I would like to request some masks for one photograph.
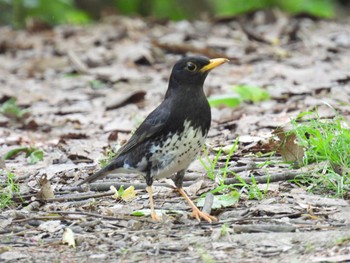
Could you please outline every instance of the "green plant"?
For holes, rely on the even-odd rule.
[[[144,0],[128,0],[120,1],[121,0],[115,2],[118,9],[125,14],[139,14],[161,18],[168,18],[177,20],[182,19],[199,17],[202,11],[217,16],[232,16],[250,12],[260,9],[272,8],[276,7],[293,14],[306,13],[316,16],[323,17],[332,17],[334,14],[335,5],[333,0],[259,0],[252,0],[248,1],[244,0],[208,0],[204,1],[198,0],[181,1],[177,0],[167,0],[169,1],[157,0],[150,1]]]
[[[215,107],[221,106],[234,107],[238,106],[240,103],[245,102],[251,102],[256,103],[264,100],[268,100],[270,97],[269,93],[265,90],[261,88],[256,86],[246,85],[238,85],[234,87],[233,86],[232,91],[235,93],[216,96],[211,97],[208,99],[210,106]]]
[[[91,21],[91,17],[98,18],[102,10],[110,10],[114,8],[120,13],[126,15],[139,15],[176,20],[199,18],[204,14],[219,17],[233,16],[250,12],[261,9],[278,8],[291,14],[297,14],[304,13],[319,17],[329,18],[333,17],[336,4],[335,0],[249,0],[186,0],[125,0],[87,1],[87,4],[80,0],[80,10],[77,1],[71,0],[0,0],[0,22],[10,24],[17,28],[23,28],[28,20],[33,19],[46,22],[51,25],[66,23],[83,24]]]
[[[208,177],[212,180],[219,183],[220,185],[224,184],[224,180],[226,179],[228,171],[228,167],[231,157],[237,148],[238,144],[238,138],[231,147],[228,153],[226,158],[224,167],[219,169],[217,173],[216,169],[218,161],[224,150],[220,147],[215,156],[213,160],[210,159],[209,156],[208,152],[206,148],[204,148],[204,152],[206,161],[205,161],[200,157],[199,156],[199,160],[207,172]]]
[[[350,244],[350,237],[348,236],[346,237],[338,238],[335,243],[339,246],[342,245]]]
[[[25,109],[21,109],[21,108],[17,106],[16,99],[14,98],[10,98],[2,104],[0,106],[0,113],[3,114],[3,115],[13,119],[21,119],[27,117],[29,113],[29,111]]]
[[[253,0],[249,1],[241,0],[230,1],[222,0],[215,0],[214,7],[215,13],[219,16],[235,15],[249,12],[260,9],[277,7],[286,12],[293,14],[303,13],[307,13],[315,16],[329,18],[334,16],[335,2],[332,0],[282,0],[284,1],[276,0]]]
[[[240,183],[233,184],[237,187],[241,187],[241,192],[245,192],[250,200],[254,199],[258,200],[262,200],[265,196],[268,190],[269,183],[269,179],[264,190],[263,192],[259,187],[257,182],[254,176],[252,174],[251,178],[252,182],[253,183],[249,184],[243,180],[240,176],[236,174],[235,176],[239,181]]]
[[[276,160],[276,158],[274,158],[276,155],[276,151],[270,151],[272,152],[262,153],[257,153],[253,155],[257,157],[258,158],[266,158],[265,161],[260,162],[255,164],[257,168],[262,168],[270,166],[272,166],[286,163],[280,160]]]
[[[109,164],[112,159],[116,156],[119,148],[119,146],[115,147],[117,148],[108,148],[106,152],[105,157],[100,159],[99,162],[100,167],[103,168]]]
[[[265,195],[262,193],[258,191],[260,191],[255,180],[252,185],[245,182],[241,179],[241,183],[231,184],[225,184],[225,180],[228,174],[228,173],[232,173],[229,169],[229,162],[238,145],[238,139],[237,139],[226,154],[227,154],[225,162],[224,167],[217,169],[218,161],[220,157],[224,151],[223,148],[220,148],[215,156],[212,161],[209,157],[207,150],[205,150],[205,156],[207,163],[203,161],[203,159],[199,159],[203,166],[206,170],[209,178],[214,181],[218,183],[218,186],[214,189],[210,191],[214,195],[214,199],[213,208],[228,207],[234,205],[239,199],[242,192],[248,191],[252,197],[253,195],[256,199],[260,199]],[[206,194],[203,194],[199,199],[197,204],[199,207],[203,206],[205,197]]]
[[[43,160],[44,152],[41,150],[37,148],[31,147],[18,147],[7,152],[3,157],[4,160],[10,159],[15,157],[18,154],[22,152],[24,152],[25,153],[29,164],[35,164],[38,162]]]
[[[213,160],[210,159],[207,150],[204,151],[206,160],[206,163],[201,158],[199,159],[203,166],[206,170],[209,178],[214,181],[218,183],[218,186],[214,189],[210,191],[214,196],[214,201],[213,208],[226,207],[231,206],[236,203],[239,199],[242,193],[246,193],[249,199],[255,199],[259,200],[263,199],[266,194],[268,190],[269,182],[267,182],[265,190],[261,191],[253,175],[252,178],[252,183],[248,183],[243,180],[240,176],[234,173],[230,172],[229,167],[229,162],[238,145],[238,138],[231,147],[227,154],[224,167],[217,169],[219,159],[222,154],[223,150],[221,147],[213,159]],[[237,178],[239,182],[234,184],[225,184],[225,180],[228,173],[232,173]],[[197,205],[200,207],[203,206],[205,194],[203,194],[198,201]]]
[[[116,199],[120,199],[124,201],[130,201],[134,199],[136,195],[135,189],[134,186],[130,186],[126,189],[125,190],[123,185],[121,186],[120,187],[118,191],[114,186],[111,186],[111,190],[115,191],[114,192],[113,198]]]
[[[3,209],[12,205],[13,204],[12,197],[14,193],[19,193],[19,185],[14,182],[14,174],[10,172],[6,172],[2,170],[0,170],[1,173],[5,173],[7,178],[7,179],[6,183],[4,187],[1,186],[0,201],[0,209]]]
[[[199,156],[199,160],[206,171],[208,176],[211,180],[215,181],[215,170],[222,151],[222,149],[221,147],[212,161],[211,158],[210,160],[208,151],[206,147],[205,146],[203,151],[205,156],[205,160],[204,160],[200,157]]]
[[[216,262],[212,255],[209,254],[207,250],[203,249],[202,247],[198,247],[197,250],[197,252],[200,257],[202,262],[207,263],[214,263]]]
[[[221,227],[220,232],[221,230],[221,236],[225,236],[229,234],[231,229],[230,230],[230,226],[226,223],[224,223]]]
[[[89,84],[92,89],[100,89],[106,86],[105,83],[100,80],[96,79],[89,81]]]
[[[247,85],[238,85],[234,87],[233,88],[232,90],[239,95],[242,100],[242,101],[246,101],[255,103],[266,100],[270,99],[270,95],[269,94],[266,90],[262,88],[257,86]]]
[[[350,131],[345,119],[337,113],[333,119],[327,120],[321,119],[317,112],[304,112],[296,119],[292,121],[293,128],[289,131],[287,136],[295,135],[297,144],[304,149],[304,156],[302,159],[302,164],[307,165],[311,163],[315,163],[319,164],[319,171],[311,177],[300,176],[293,181],[301,185],[306,185],[310,191],[315,191],[320,193],[329,194],[339,197],[343,197],[350,188],[350,147]],[[301,120],[307,116],[309,120]]]
[[[83,24],[89,22],[90,20],[89,16],[83,11],[76,8],[74,0],[56,0],[52,1],[42,0],[0,0],[0,6],[11,11],[7,13],[12,13],[12,16],[5,17],[5,22],[10,23],[16,28],[23,28],[28,20],[34,18],[42,22],[52,25],[68,23],[73,24]]]

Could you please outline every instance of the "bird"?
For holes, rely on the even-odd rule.
[[[196,158],[202,149],[211,124],[211,111],[209,103],[203,89],[204,82],[209,72],[218,66],[229,61],[225,58],[216,58],[212,59],[202,56],[188,56],[176,61],[169,78],[169,83],[164,99],[158,107],[153,110],[139,126],[128,141],[117,151],[116,155],[109,164],[78,184],[78,186],[95,181],[111,173],[133,173],[142,174],[145,178],[147,185],[146,189],[148,193],[152,219],[156,221],[161,220],[155,212],[152,186],[154,179],[172,177],[178,191],[192,208],[192,216],[199,221],[204,220],[208,222],[218,221],[215,217],[199,210],[183,189],[183,181],[185,172],[189,166]]]

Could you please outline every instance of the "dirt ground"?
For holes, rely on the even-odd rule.
[[[259,154],[272,151],[265,142],[275,139],[272,133],[277,127],[284,125],[301,112],[317,108],[321,118],[333,118],[336,110],[348,119],[350,109],[350,20],[332,21],[315,20],[307,17],[292,18],[278,12],[272,13],[259,12],[245,17],[211,22],[196,21],[165,22],[123,17],[112,17],[94,25],[82,26],[59,26],[49,30],[14,31],[6,27],[0,28],[0,104],[15,97],[19,106],[30,112],[19,120],[0,114],[0,156],[21,146],[34,147],[44,150],[44,160],[30,165],[24,153],[0,163],[4,171],[12,171],[19,186],[22,198],[14,196],[15,203],[0,212],[0,262],[286,262],[350,262],[350,211],[349,200],[331,198],[311,193],[287,180],[304,171],[293,170],[277,155],[269,157]],[[198,222],[190,217],[190,209],[167,180],[155,182],[156,209],[163,212],[163,222],[152,222],[148,216],[133,216],[134,211],[148,209],[148,199],[143,178],[131,175],[111,175],[108,179],[92,184],[91,189],[75,187],[76,183],[98,169],[100,159],[106,155],[107,149],[123,143],[137,126],[160,102],[164,96],[171,67],[181,56],[199,54],[211,57],[227,57],[232,61],[212,71],[206,81],[205,90],[208,96],[230,94],[234,85],[243,84],[264,87],[272,98],[258,103],[244,103],[235,108],[212,108],[213,122],[207,141],[210,157],[214,159],[216,147],[230,147],[239,136],[239,146],[229,161],[229,168],[244,178],[282,175],[281,179],[258,187],[269,190],[261,200],[251,200],[244,194],[236,204],[211,210],[220,221],[214,223]],[[210,180],[200,161],[194,161],[185,178],[185,188],[193,200],[216,187],[217,183]],[[136,189],[136,198],[127,201],[113,198],[107,182],[113,182],[116,188],[133,185]],[[51,191],[42,186],[44,176],[49,182],[55,195],[45,201],[43,191]],[[61,241],[68,228],[74,233],[75,247]],[[7,172],[0,174],[1,185],[5,185]],[[223,155],[218,162],[222,166],[226,160]]]

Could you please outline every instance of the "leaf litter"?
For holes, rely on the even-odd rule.
[[[329,260],[343,260],[349,252],[348,240],[350,235],[348,200],[324,197],[308,193],[306,189],[286,181],[300,174],[309,174],[320,167],[302,167],[294,170],[282,161],[299,162],[303,152],[292,137],[280,132],[280,141],[286,141],[283,148],[274,138],[276,128],[285,126],[301,112],[317,108],[321,118],[333,118],[335,113],[325,104],[330,105],[348,120],[350,90],[349,71],[349,21],[318,21],[307,18],[292,18],[279,13],[275,23],[264,23],[270,14],[260,11],[253,14],[260,17],[258,24],[255,19],[247,29],[234,19],[225,22],[187,21],[161,23],[134,18],[119,17],[87,27],[58,26],[50,31],[34,33],[1,28],[0,80],[2,84],[0,95],[0,153],[9,157],[2,161],[0,177],[1,191],[8,182],[8,171],[16,176],[11,183],[19,185],[19,193],[11,191],[12,204],[0,211],[0,259],[6,261],[15,260],[19,262],[65,260],[88,261],[92,260],[130,262],[139,261],[190,262],[199,261],[206,255],[216,262],[242,261],[277,262],[288,262],[292,256],[297,261],[317,262]],[[114,182],[114,190],[110,192],[110,183],[97,182],[89,189],[75,187],[76,182],[96,170],[109,149],[126,141],[134,129],[163,99],[172,64],[183,55],[200,54],[212,57],[224,56],[231,59],[231,64],[212,72],[206,82],[205,91],[208,96],[222,100],[227,96],[232,100],[233,87],[254,87],[254,95],[241,88],[239,102],[235,108],[221,106],[213,108],[213,123],[207,140],[208,160],[214,160],[219,149],[227,154],[238,137],[238,146],[228,161],[224,154],[218,157],[214,175],[227,164],[230,172],[218,181],[209,179],[198,160],[189,169],[184,184],[194,199],[206,201],[201,195],[220,187],[220,182],[227,184],[243,183],[236,176],[256,183],[255,193],[242,191],[240,195],[228,188],[224,195],[214,195],[212,212],[220,221],[210,225],[189,219],[190,210],[168,181],[155,182],[156,209],[163,217],[164,222],[154,223],[147,216],[148,200],[143,179],[135,175],[111,175],[105,182]],[[21,153],[28,153],[29,149],[35,149],[32,162]],[[277,150],[278,156],[269,154]]]

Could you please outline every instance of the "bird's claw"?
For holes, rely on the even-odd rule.
[[[210,223],[218,221],[217,218],[206,213],[201,211],[197,208],[198,209],[193,209],[192,214],[192,216],[196,218],[199,221],[201,221],[201,218],[205,220]]]

